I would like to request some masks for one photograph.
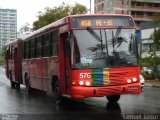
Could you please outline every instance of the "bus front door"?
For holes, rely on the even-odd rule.
[[[63,63],[64,67],[64,72],[63,70],[64,74],[63,72],[64,76],[64,82],[61,82],[65,84],[63,84],[65,89],[64,88],[65,93],[69,94],[70,92],[70,85],[71,87],[70,82],[70,43],[68,37],[68,33],[63,33],[65,34],[61,34],[61,43],[63,43],[63,50],[60,52],[63,52],[63,55],[61,59],[63,58],[63,60],[62,60],[64,64]]]
[[[64,37],[68,39],[65,39],[64,46],[64,57],[65,71],[65,85],[66,89],[69,89],[70,87],[70,73],[69,75],[70,71],[70,42],[69,41],[67,35],[66,37]]]

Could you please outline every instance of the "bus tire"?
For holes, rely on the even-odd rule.
[[[14,87],[15,89],[15,82],[11,80],[10,81],[12,90]]]
[[[60,85],[58,80],[55,80],[53,86],[53,94],[54,100],[56,104],[61,104],[63,100],[61,99],[63,99],[61,94]]]
[[[10,71],[10,77],[9,75],[10,80],[10,84],[12,89],[15,88],[15,83],[16,82],[12,81],[12,76]]]
[[[113,103],[117,102],[120,98],[120,95],[115,95],[111,96],[106,96],[107,100],[112,103]]]
[[[15,83],[15,86],[18,91],[20,88],[20,83]]]
[[[24,79],[25,77],[26,89],[27,93],[30,94],[32,93],[32,88],[30,86],[28,74],[26,72]]]

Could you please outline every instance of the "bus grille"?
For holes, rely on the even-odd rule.
[[[127,81],[124,81],[127,76],[129,76],[129,72],[124,71],[126,72],[120,71],[122,72],[111,72],[109,75],[109,80],[111,81],[109,85],[119,85],[127,83],[125,82]]]
[[[97,94],[101,96],[106,95],[116,95],[121,94],[123,90],[122,89],[121,87],[118,87],[114,88],[106,88],[108,89],[104,88],[98,88],[97,93]]]

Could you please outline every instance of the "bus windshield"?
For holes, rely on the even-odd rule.
[[[97,29],[87,28],[84,30],[73,30],[72,45],[72,51],[71,58],[72,68],[101,68],[105,67],[134,66],[138,65],[137,52],[137,47],[135,39],[135,29],[126,29],[119,27],[120,28],[108,29]]]

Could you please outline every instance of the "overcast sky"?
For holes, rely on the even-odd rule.
[[[9,8],[10,9],[16,9],[17,11],[17,27],[18,29],[26,23],[29,23],[32,27],[32,23],[36,20],[37,20],[37,16],[39,11],[44,11],[44,8],[48,7],[52,8],[50,7],[58,6],[63,2],[70,5],[74,5],[75,3],[79,3],[86,6],[89,10],[90,6],[90,0],[4,0],[0,0],[0,8],[3,9]],[[94,0],[91,0],[92,2],[92,10],[93,8],[93,4]]]

